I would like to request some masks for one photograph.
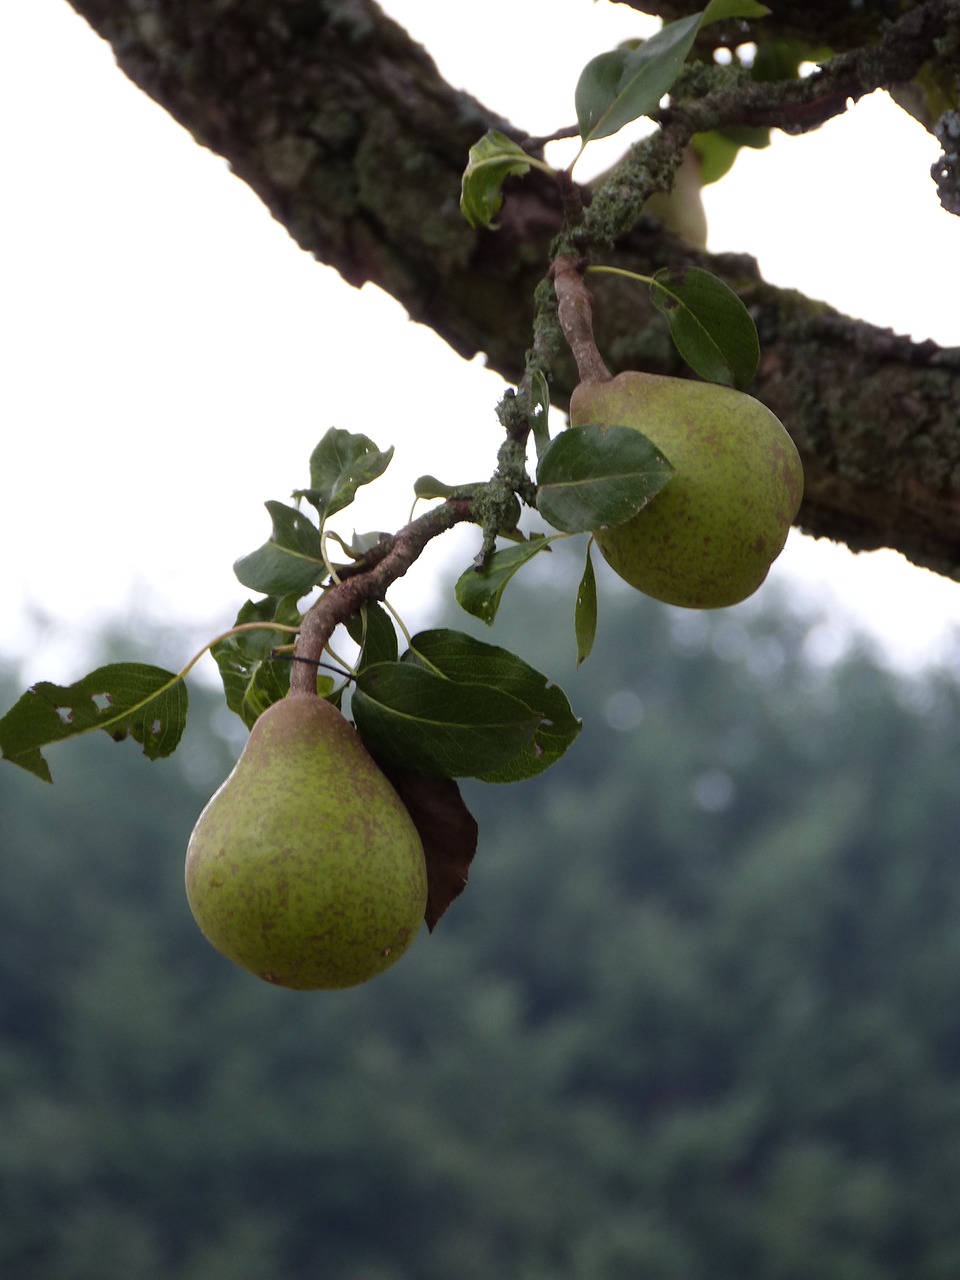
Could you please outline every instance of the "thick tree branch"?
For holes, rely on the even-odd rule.
[[[550,243],[561,225],[562,197],[546,176],[536,173],[510,184],[497,233],[473,232],[458,212],[459,183],[468,148],[491,126],[522,140],[525,135],[443,82],[429,57],[367,0],[70,0],[113,47],[121,68],[205,145],[222,154],[302,246],[353,284],[375,281],[467,358],[482,350],[491,366],[511,381],[519,380],[532,332],[534,291],[547,268]],[[776,411],[796,439],[808,473],[802,526],[862,548],[888,545],[943,573],[960,575],[960,354],[904,340],[760,281],[750,258],[699,255],[644,216],[629,232],[612,225],[609,262],[642,273],[691,261],[710,268],[741,292],[755,314],[766,354],[752,392]],[[868,57],[840,62],[817,83],[790,82],[754,89],[679,101],[661,134],[629,167],[638,202],[669,183],[688,131],[720,116],[805,127],[893,75],[881,35]],[[661,321],[633,290],[606,280],[595,287],[597,343],[612,371],[630,367],[681,374]],[[931,49],[928,18],[960,21],[960,0],[929,0],[905,15],[921,25],[895,75],[911,75]],[[571,359],[556,370],[553,394],[562,405],[577,376]],[[702,7],[684,2],[635,6],[662,13]],[[598,195],[586,218],[597,224],[605,198]],[[839,7],[816,0],[807,11]]]

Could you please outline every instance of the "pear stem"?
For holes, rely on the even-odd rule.
[[[457,524],[475,519],[472,500],[468,498],[452,498],[407,524],[391,539],[383,539],[367,558],[350,566],[351,573],[329,588],[304,616],[296,644],[296,656],[303,660],[294,663],[291,673],[290,692],[293,696],[317,695],[316,684],[318,664],[335,628],[349,620],[369,601],[382,601],[390,585],[407,572],[430,540]]]
[[[576,362],[581,382],[602,382],[611,380],[612,376],[601,357],[595,342],[592,323],[593,298],[582,279],[586,264],[584,260],[571,257],[559,257],[552,263],[551,272],[558,303],[558,321]]]

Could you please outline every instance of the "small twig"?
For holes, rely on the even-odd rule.
[[[328,589],[303,618],[296,646],[296,657],[302,660],[293,663],[290,686],[293,694],[316,694],[316,668],[335,628],[357,614],[364,603],[382,599],[391,584],[406,573],[430,540],[457,524],[473,519],[472,501],[464,498],[452,498],[408,524],[393,537],[392,544],[376,562],[361,571],[352,565],[353,574]]]
[[[338,568],[336,577],[341,581],[366,573],[382,561],[394,547],[396,539],[394,535],[381,533],[375,546],[370,549],[353,562]]]
[[[604,363],[595,343],[592,322],[592,296],[582,280],[585,261],[561,256],[554,261],[551,270],[558,301],[558,318],[565,338],[575,359],[581,381],[610,381],[612,376]]]
[[[542,151],[545,146],[552,142],[574,138],[579,136],[580,132],[578,124],[574,124],[559,129],[548,135],[535,136],[527,135],[517,139],[518,143],[526,150]]]

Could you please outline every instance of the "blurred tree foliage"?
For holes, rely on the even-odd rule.
[[[21,1280],[483,1280],[955,1280],[960,1249],[960,789],[957,785],[960,694],[945,677],[898,683],[860,652],[822,663],[827,623],[796,617],[769,591],[766,606],[709,616],[671,612],[622,594],[608,598],[599,648],[577,676],[563,670],[573,623],[556,615],[549,571],[532,591],[515,587],[491,638],[510,645],[512,627],[541,636],[539,661],[585,706],[601,707],[568,757],[540,781],[470,792],[483,837],[468,892],[393,971],[352,992],[307,995],[268,988],[220,958],[197,934],[182,895],[182,851],[199,807],[232,758],[197,690],[186,752],[151,766],[131,747],[92,740],[56,752],[53,789],[13,769],[0,770],[0,1275]]]

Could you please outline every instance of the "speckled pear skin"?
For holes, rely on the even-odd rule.
[[[428,889],[422,844],[409,813],[348,722],[332,704],[311,695],[290,695],[268,708],[255,723],[238,763],[200,815],[187,848],[185,877],[188,902],[202,933],[226,957],[270,983],[300,990],[343,988],[364,982],[391,966],[410,946],[423,919]]]
[[[581,382],[571,397],[570,418],[572,426],[592,424],[632,426],[646,434],[673,464],[676,473],[649,505],[624,524],[594,531],[601,553],[618,575],[639,590],[669,604],[706,610],[736,604],[756,592],[782,548],[804,493],[802,464],[792,440],[778,419],[756,399],[724,386],[631,371],[604,382]]]

